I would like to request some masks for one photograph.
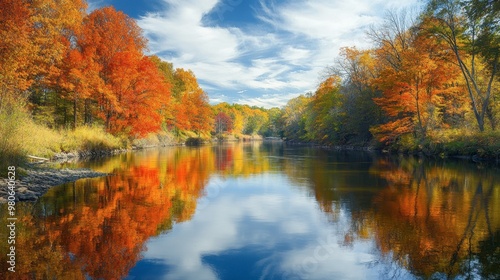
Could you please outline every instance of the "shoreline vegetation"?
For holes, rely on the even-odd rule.
[[[440,141],[423,143],[419,145],[412,142],[408,142],[398,147],[382,148],[373,142],[369,144],[337,145],[327,145],[318,143],[284,140],[278,137],[264,137],[257,135],[239,135],[237,139],[234,135],[225,135],[224,139],[187,137],[184,142],[176,141],[164,134],[160,135],[151,135],[147,138],[128,147],[107,146],[103,143],[93,143],[94,145],[83,145],[85,150],[55,153],[48,161],[24,164],[20,169],[19,176],[16,181],[16,201],[35,201],[44,194],[52,187],[82,179],[107,176],[112,175],[87,169],[56,169],[47,167],[46,163],[86,160],[109,156],[134,150],[171,146],[195,146],[218,143],[260,141],[277,141],[289,145],[305,145],[323,149],[341,151],[359,151],[423,156],[429,158],[450,158],[471,160],[475,162],[488,161],[499,163],[499,149],[495,134],[478,140],[477,135],[465,135],[457,133],[451,141],[442,141],[449,139],[440,137]],[[7,184],[8,180],[0,177],[0,203],[7,203]]]
[[[129,142],[125,141],[121,142],[110,134],[106,133],[101,129],[89,127],[81,127],[74,131],[62,135],[58,132],[48,130],[44,131],[38,127],[39,134],[24,133],[31,135],[30,141],[22,143],[26,146],[20,148],[26,153],[15,155],[15,161],[22,162],[18,165],[15,189],[15,201],[35,201],[44,194],[52,187],[82,179],[112,175],[87,169],[58,169],[47,167],[49,163],[88,160],[110,156],[135,150],[172,146],[197,146],[213,143],[242,141],[244,142],[265,140],[259,135],[237,135],[227,134],[222,138],[204,138],[192,136],[195,133],[188,133],[176,139],[171,133],[151,134],[147,137]],[[0,175],[0,203],[6,203],[8,194],[8,180]],[[31,153],[44,156],[33,156],[26,154],[27,149]],[[36,161],[30,163],[30,159]],[[79,141],[74,142],[77,138]]]
[[[307,145],[330,150],[347,151],[351,150],[356,151],[373,151],[395,155],[401,154],[406,155],[416,155],[428,158],[439,158],[443,159],[450,158],[471,160],[475,162],[486,161],[496,163],[500,163],[500,151],[499,134],[462,134],[458,133],[453,135],[447,134],[442,136],[443,138],[436,137],[427,139],[419,143],[412,139],[406,139],[396,145],[384,146],[377,142],[349,144],[342,145],[322,144],[317,142],[285,141],[286,144],[293,145]]]

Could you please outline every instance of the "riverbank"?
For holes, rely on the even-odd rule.
[[[17,168],[16,172],[15,197],[15,201],[35,201],[42,196],[52,187],[86,178],[92,178],[106,176],[109,174],[94,171],[89,169],[53,169],[45,166],[46,163],[63,162],[71,162],[106,157],[135,150],[150,148],[170,146],[188,145],[188,141],[181,138],[175,138],[166,133],[151,135],[148,137],[134,141],[126,148],[122,148],[118,146],[102,145],[82,146],[84,148],[67,152],[60,151],[46,158],[35,156],[28,157],[36,163],[23,163],[19,165],[13,165]],[[4,178],[0,174],[0,203],[6,203],[8,196],[8,179]],[[246,141],[243,138],[237,141]],[[207,142],[212,142],[208,139]],[[250,136],[246,138],[250,139]]]
[[[100,177],[109,175],[106,173],[96,172],[89,169],[53,169],[45,167],[35,167],[28,169],[23,169],[22,171],[27,173],[23,176],[17,177],[15,181],[15,201],[35,201],[44,194],[52,187],[71,182],[73,182],[79,179]],[[0,177],[0,203],[6,203],[8,196],[8,180]]]
[[[468,159],[474,161],[494,161],[499,162],[500,158],[500,132],[495,131],[491,132],[473,132],[465,130],[454,130],[450,129],[446,130],[429,132],[427,136],[422,139],[418,139],[410,135],[404,135],[397,142],[382,148],[387,151],[391,152],[409,154],[420,154],[428,157],[451,158],[455,158]]]
[[[405,135],[400,138],[396,142],[384,145],[373,140],[370,142],[346,145],[338,145],[321,143],[297,141],[292,140],[284,141],[289,145],[309,145],[330,150],[341,150],[376,151],[389,154],[419,155],[431,158],[454,158],[470,160],[475,162],[482,161],[487,161],[500,163],[500,132],[469,132],[461,130],[447,130],[429,134],[425,139],[417,139],[410,135]]]

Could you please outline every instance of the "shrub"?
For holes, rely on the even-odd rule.
[[[446,130],[434,133],[429,137],[433,143],[439,143],[439,146],[444,154],[452,156],[459,155],[471,156],[476,155],[483,158],[497,158],[500,154],[500,131],[478,132],[479,131],[473,132],[465,130],[453,129],[455,130]]]

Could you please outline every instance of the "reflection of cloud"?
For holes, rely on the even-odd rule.
[[[264,175],[243,179],[228,179],[225,183],[232,187],[219,187],[221,192],[211,197],[203,209],[198,211],[191,221],[175,225],[171,232],[148,242],[143,262],[153,259],[160,260],[171,269],[165,277],[167,279],[218,279],[217,266],[212,267],[205,260],[205,256],[217,256],[221,258],[229,253],[245,255],[253,253],[247,248],[254,248],[264,256],[254,269],[260,269],[263,276],[274,277],[285,273],[310,279],[331,279],[331,275],[340,275],[345,280],[347,275],[355,279],[366,279],[370,272],[364,262],[374,260],[368,250],[374,245],[368,242],[355,243],[353,250],[339,247],[336,235],[337,231],[326,221],[313,200],[300,190],[289,188],[290,183],[282,175]],[[319,253],[322,258],[317,258],[319,248],[326,243],[328,247]],[[348,226],[348,215],[342,215],[344,221],[339,224]],[[215,184],[220,184],[217,180]]]
[[[327,239],[328,233],[323,233],[317,241],[313,242],[302,248],[291,251],[284,255],[280,266],[287,276],[293,279],[301,279],[378,279],[376,271],[370,271],[365,264],[373,262],[374,258],[372,254],[366,252],[370,245],[361,243],[353,250],[347,250],[338,246],[338,241],[335,237],[328,244]]]

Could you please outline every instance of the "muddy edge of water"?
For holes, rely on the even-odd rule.
[[[35,201],[44,194],[52,187],[66,183],[75,181],[79,179],[100,177],[109,175],[107,173],[97,172],[90,169],[55,169],[44,167],[36,167],[27,169],[25,169],[26,175],[16,177],[14,188],[15,192],[15,201]],[[0,203],[5,203],[8,201],[9,191],[8,185],[9,180],[4,178],[0,178]]]

